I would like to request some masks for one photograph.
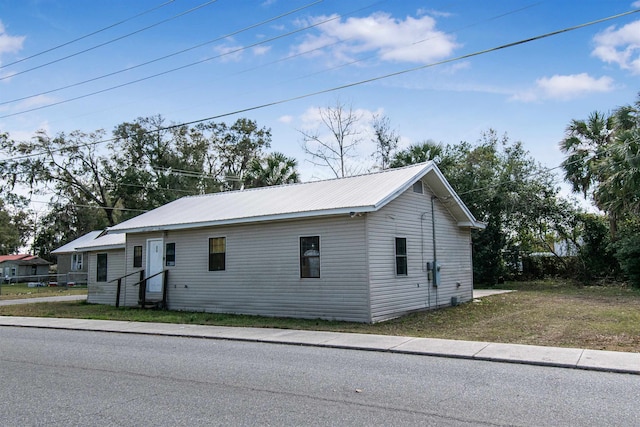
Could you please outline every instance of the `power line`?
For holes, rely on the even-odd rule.
[[[52,47],[31,55],[9,63],[0,66],[1,69],[20,63],[69,45],[105,31],[144,15],[159,9],[175,1],[176,0],[169,0],[157,6],[120,21],[74,39],[56,46]]]
[[[203,63],[226,56],[230,55],[280,39],[311,29],[341,18],[342,17],[338,15],[293,31],[286,33],[248,45],[240,47],[224,53],[203,59],[155,74],[107,88],[64,100],[41,106],[1,116],[0,119],[6,118],[44,109],[85,98],[117,89],[165,75]],[[350,12],[345,15],[350,15],[369,8],[387,0],[382,0]],[[139,67],[135,66],[109,75],[112,75]],[[304,7],[294,10],[291,13],[315,4],[315,2]],[[138,66],[145,65],[152,62],[157,62],[154,60]],[[25,98],[14,100],[8,102],[14,102]],[[91,81],[98,80],[99,78],[88,80]],[[183,53],[181,51],[175,54]],[[233,35],[238,32],[230,34]],[[166,58],[164,57],[157,60]],[[80,84],[87,82],[81,82]]]
[[[0,77],[0,81],[7,79],[53,64],[79,55],[96,49],[145,31],[185,15],[193,12],[218,1],[219,0],[209,0],[209,1],[176,15],[135,31],[88,48],[49,62],[15,73],[10,73],[6,76]]]
[[[79,204],[71,203],[64,206],[80,207],[83,208],[92,208],[104,210],[124,211],[141,212],[147,212],[147,210],[127,208],[117,207],[111,207],[95,205]],[[46,202],[48,201],[42,201],[30,200],[30,203],[36,203],[45,204],[50,206],[54,206],[58,203],[52,201]]]
[[[590,26],[640,12],[640,9],[633,10],[592,21],[521,40],[486,49],[444,60],[370,78],[318,91],[278,100],[203,118],[146,131],[144,134],[173,129],[183,126],[187,126],[265,108],[328,93],[334,92],[401,75],[481,55],[528,43]],[[116,137],[84,144],[77,145],[77,148],[87,147],[104,143],[113,142],[118,139]],[[13,157],[11,160],[15,161],[42,155],[47,153],[43,152]],[[61,149],[52,151],[55,152],[63,150]]]
[[[0,106],[44,95],[75,87],[133,70],[138,68],[188,52],[218,41],[225,39],[258,27],[295,13],[315,5],[324,0],[316,0],[316,1],[260,22],[226,34],[213,39],[176,52],[160,57],[135,65],[96,77],[39,93],[14,99],[8,101],[0,102]],[[34,111],[32,110],[22,111],[14,114],[21,114],[27,112]],[[40,108],[46,108],[57,104],[51,104]],[[61,102],[67,102],[80,98],[72,99]],[[206,59],[208,60],[213,59],[216,57]],[[133,83],[139,82],[135,80]],[[85,96],[92,96],[90,94]]]
[[[206,58],[158,73],[120,84],[86,94],[42,106],[37,107],[1,116],[0,119],[6,118],[44,109],[85,98],[128,86],[155,78],[188,68],[216,59],[237,53],[251,48],[296,34],[340,18],[340,16],[335,16],[302,28],[251,44],[240,47],[211,57]]]

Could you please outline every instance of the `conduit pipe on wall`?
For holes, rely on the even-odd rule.
[[[435,296],[435,307],[438,308],[438,287],[439,283],[436,286],[436,281],[437,257],[436,232],[434,200],[438,198],[434,195],[431,196],[431,205],[432,227],[432,231],[433,253],[433,263],[432,282],[435,286],[436,291]]]

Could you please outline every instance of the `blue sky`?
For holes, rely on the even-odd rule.
[[[173,0],[0,0],[0,130],[17,139],[28,139],[40,128],[53,135],[61,131],[111,129],[123,122],[158,114],[175,123],[192,121],[298,97],[452,59],[640,8],[640,1],[596,0],[498,0],[352,1],[276,0]],[[429,139],[444,143],[475,142],[489,127],[523,142],[534,158],[547,167],[556,167],[563,159],[557,147],[571,118],[585,119],[592,110],[606,111],[635,101],[640,88],[640,13],[634,14],[521,45],[432,66],[359,85],[216,119],[230,123],[245,116],[272,130],[272,149],[297,158],[304,180],[332,177],[329,170],[312,167],[301,148],[301,130],[319,129],[318,108],[341,102],[360,114],[360,160],[353,165],[363,171],[371,165],[370,119],[373,114],[386,115],[401,138],[401,147]]]

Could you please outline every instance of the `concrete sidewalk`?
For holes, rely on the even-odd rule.
[[[46,302],[55,302],[74,301],[87,300],[87,295],[69,295],[67,296],[38,297],[31,298],[19,299],[14,299],[0,300],[0,306],[27,304]]]
[[[195,325],[76,319],[18,317],[0,316],[0,326],[10,326],[88,331],[157,335],[271,343],[399,353],[432,356],[537,365],[632,374],[640,375],[640,353],[630,353],[595,350],[481,342],[362,334],[263,328],[249,328]]]

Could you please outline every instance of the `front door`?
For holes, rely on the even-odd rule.
[[[146,277],[149,277],[163,270],[163,239],[147,239],[147,250]],[[162,282],[163,278],[161,273],[147,280],[147,292],[162,292]]]

